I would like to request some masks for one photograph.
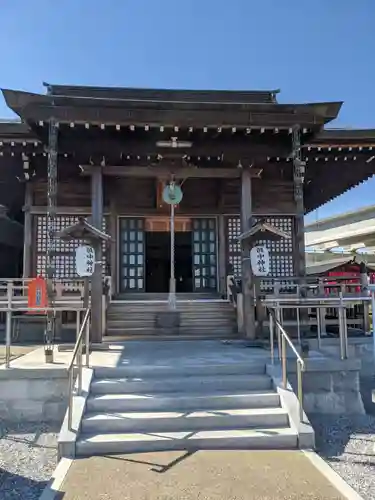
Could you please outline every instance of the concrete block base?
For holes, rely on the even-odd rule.
[[[66,369],[11,369],[5,370],[0,370],[0,420],[8,420],[21,422],[38,422],[43,421],[61,424],[66,409],[68,390],[68,375]]]
[[[180,327],[180,312],[176,311],[162,311],[155,314],[155,327],[158,333],[162,335],[178,335]]]
[[[303,384],[304,408],[307,413],[346,414],[365,414],[365,411],[360,391],[360,381],[361,361],[357,358],[342,360],[328,358],[316,358],[306,359],[306,369],[303,375]],[[288,361],[288,379],[296,392],[297,390],[296,362]]]

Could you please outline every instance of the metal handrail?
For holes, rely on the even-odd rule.
[[[73,399],[74,385],[74,370],[76,358],[77,358],[78,378],[78,387],[77,394],[82,394],[82,370],[83,366],[82,359],[82,352],[84,333],[85,333],[86,360],[85,363],[86,367],[89,367],[89,347],[90,321],[90,308],[87,308],[81,325],[80,322],[80,312],[77,312],[77,338],[75,343],[71,360],[68,366],[69,384],[68,411],[68,427],[70,431],[72,428]]]
[[[278,343],[278,349],[279,359],[281,360],[283,389],[287,389],[287,365],[286,346],[286,342],[288,343],[296,357],[297,377],[297,395],[299,403],[299,411],[300,421],[303,422],[303,378],[302,374],[305,370],[305,362],[298,352],[289,336],[279,320],[276,316],[275,312],[268,308],[269,314],[270,344],[271,352],[271,360],[274,365],[274,325],[276,326]]]
[[[317,296],[313,297],[299,297],[267,296],[262,301],[265,306],[271,306],[276,303],[278,307],[289,308],[291,307],[296,308],[304,308],[311,307],[309,308],[322,307],[336,307],[344,302],[350,304],[360,302],[370,302],[371,300],[370,296],[364,296],[360,295],[355,297],[351,296],[340,296],[341,294],[336,297],[321,297]]]
[[[26,295],[19,295],[14,293],[22,290],[27,291],[27,286],[21,286],[14,284],[21,282],[26,283],[33,280],[30,278],[5,279],[0,280],[0,310],[0,314],[6,313],[6,327],[5,342],[6,346],[5,361],[5,367],[10,368],[11,349],[12,337],[12,313],[21,313],[25,312],[39,314],[42,318],[48,311],[61,312],[76,311],[78,317],[82,311],[86,310],[87,305],[82,294],[80,297],[64,295],[57,296],[54,301],[54,307],[30,307],[28,304],[28,299]],[[57,282],[62,282],[71,283],[72,279],[62,279]],[[88,302],[90,306],[91,297],[89,295]],[[77,327],[77,336],[78,338],[79,327]]]

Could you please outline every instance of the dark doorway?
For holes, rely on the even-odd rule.
[[[170,266],[170,232],[146,232],[146,292],[157,293],[167,293],[169,290]],[[192,291],[192,249],[191,232],[175,232],[175,266],[176,288],[177,293]]]

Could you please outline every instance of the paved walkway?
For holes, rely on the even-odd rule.
[[[270,362],[270,353],[267,349],[255,348],[246,348],[244,342],[236,341],[226,344],[219,340],[183,341],[165,341],[156,339],[151,341],[139,341],[135,340],[125,342],[108,344],[108,350],[94,352],[90,354],[90,367],[131,367],[185,365],[211,365],[247,363],[253,361]],[[55,348],[53,364],[45,364],[44,348],[40,347],[15,360],[11,364],[12,368],[27,369],[38,368],[53,369],[66,367],[71,360],[72,350],[60,352]],[[322,357],[321,353],[314,351],[310,351],[310,357]],[[291,354],[292,359],[295,360],[295,356]]]
[[[25,345],[12,345],[11,348],[11,355],[10,360],[14,360],[23,356],[36,350],[39,346]],[[0,347],[0,365],[4,363],[5,363],[6,353],[6,349],[5,345],[1,344]]]
[[[86,459],[74,460],[56,498],[67,500],[209,500],[313,500],[341,500],[345,498],[313,464],[301,451],[200,451],[195,453],[173,452],[149,453],[107,457],[93,457]]]

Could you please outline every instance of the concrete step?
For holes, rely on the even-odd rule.
[[[278,427],[285,427],[289,425],[288,413],[283,408],[262,408],[260,409],[220,409],[208,411],[178,412],[154,412],[92,413],[87,413],[82,422],[82,432],[91,434],[98,433],[159,432],[171,432],[236,429],[261,427],[265,428]]]
[[[197,335],[202,336],[207,335],[211,335],[212,338],[227,338],[233,335],[237,331],[235,327],[226,326],[218,328],[218,327],[213,326],[211,327],[180,327],[179,332],[176,336],[180,339],[182,335]],[[107,335],[119,336],[122,335],[133,335],[140,334],[138,335],[160,336],[160,330],[148,327],[138,326],[139,327],[123,328],[107,328]]]
[[[186,393],[193,392],[208,392],[217,390],[228,391],[228,392],[235,391],[259,390],[259,391],[271,389],[271,377],[265,375],[228,375],[224,377],[211,376],[191,375],[180,377],[174,377],[170,379],[157,379],[150,377],[127,378],[113,379],[97,379],[92,382],[90,390],[91,394],[115,394],[146,393],[150,394],[176,392]]]
[[[131,333],[121,333],[119,330],[114,332],[106,332],[106,340],[111,342],[132,341],[136,341],[143,340],[141,341],[159,340],[171,342],[182,341],[194,341],[198,340],[202,341],[213,340],[222,340],[239,339],[237,331],[228,331],[218,334],[214,332],[203,333],[199,332],[181,333],[177,336],[162,334],[159,332],[154,332],[150,334],[149,332],[139,332],[135,334]]]
[[[254,429],[202,431],[191,434],[191,432],[168,432],[155,434],[143,433],[97,434],[82,435],[75,446],[78,456],[88,456],[102,454],[127,453],[175,450],[196,450],[203,449],[207,450],[222,449],[295,449],[297,445],[297,434],[289,428],[273,428],[272,430],[261,428]]]
[[[212,316],[217,314],[223,316],[234,316],[235,314],[234,309],[196,309],[192,308],[187,310],[176,310],[183,316]],[[166,308],[159,310],[154,310],[139,308],[141,309],[130,310],[126,309],[118,310],[113,310],[109,309],[107,312],[108,317],[124,315],[125,316],[134,316],[138,315],[147,316],[151,317],[162,312],[166,312],[168,310]]]
[[[139,293],[132,293],[120,294],[113,299],[112,303],[121,304],[126,303],[130,301],[136,301],[143,300],[141,301],[156,300],[163,300],[167,301],[169,294],[160,292],[143,292]],[[185,300],[223,300],[220,293],[216,292],[212,293],[213,292],[177,292],[176,296],[178,301]]]
[[[215,313],[216,312],[204,313],[192,313],[181,313],[180,317],[182,321],[183,320],[188,320],[192,321],[196,320],[206,320],[206,321],[218,319],[221,320],[235,320],[235,315],[221,312]],[[126,322],[133,321],[155,321],[155,313],[118,313],[114,314],[112,313],[107,315],[107,321],[122,321]]]
[[[199,376],[204,376],[211,375],[217,377],[227,375],[240,375],[265,374],[266,363],[260,359],[259,361],[250,361],[246,363],[207,364],[197,365],[146,366],[142,365],[138,366],[108,367],[94,367],[94,375],[96,379],[104,378],[108,379],[113,378],[138,377],[143,376],[143,377],[166,378],[178,376],[179,377],[192,374]]]
[[[233,305],[225,303],[221,304],[192,303],[189,304],[177,304],[177,311],[184,313],[193,312],[213,312],[217,311],[226,312],[233,312],[234,310]],[[130,304],[126,306],[114,306],[110,305],[108,311],[109,314],[114,313],[129,312],[143,312],[148,313],[164,311],[168,310],[168,306],[167,303],[163,303],[157,304]]]
[[[202,318],[196,317],[192,318],[181,318],[180,326],[210,326],[214,325],[223,326],[236,324],[235,318],[222,317],[224,318],[216,317],[204,317]],[[141,325],[146,326],[153,327],[155,324],[155,318],[137,318],[139,319],[132,318],[122,319],[118,318],[114,319],[112,318],[108,318],[107,322],[108,328],[117,327],[117,328],[121,327],[128,328]]]
[[[230,327],[236,324],[234,321],[228,322],[217,322],[214,320],[206,322],[184,323],[180,324],[180,328],[185,328],[189,327],[198,328],[208,328],[225,327],[229,326]],[[108,324],[112,328],[121,328],[128,329],[133,327],[142,327],[152,329],[155,327],[155,322],[151,323],[147,322],[144,323],[142,319],[140,319],[132,324],[113,324],[112,321],[109,321]]]
[[[228,321],[218,320],[213,319],[209,321],[184,322],[186,321],[180,322],[180,328],[192,327],[197,328],[201,327],[202,328],[223,327],[236,325],[235,321]],[[121,322],[123,321],[114,322],[111,320],[107,322],[108,327],[113,328],[121,328],[128,329],[134,327],[155,328],[155,321],[150,322],[144,321],[141,318],[137,321],[133,320],[132,322],[127,323]]]
[[[194,393],[184,394],[180,392],[164,394],[138,394],[140,393],[118,394],[90,395],[87,401],[87,411],[94,412],[119,412],[136,411],[140,412],[151,411],[170,411],[213,410],[223,408],[230,409],[253,408],[270,408],[280,406],[280,398],[278,394],[271,390],[251,391],[230,393],[223,391],[217,391],[211,394],[203,393]]]
[[[209,340],[216,339],[214,340],[237,338],[237,332],[233,329],[226,329],[222,331],[214,331],[210,330],[206,331],[195,330],[189,329],[181,332],[177,335],[172,336],[163,334],[156,330],[155,330],[141,328],[137,330],[107,329],[106,332],[106,336],[111,338],[112,341],[134,340],[152,340],[156,339],[169,340]]]

